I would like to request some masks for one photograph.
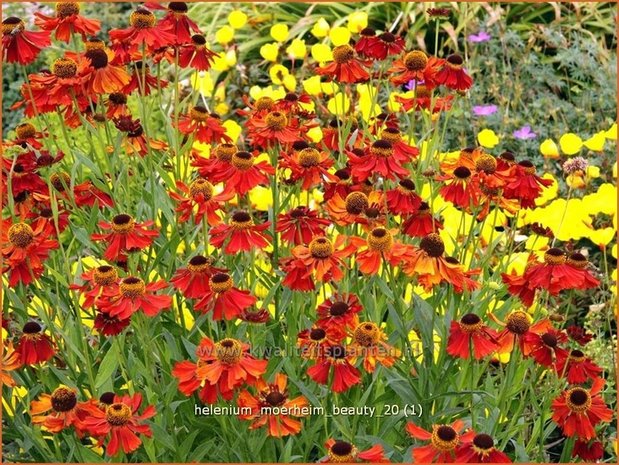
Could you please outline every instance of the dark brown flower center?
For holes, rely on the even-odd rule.
[[[561,249],[557,248],[551,248],[545,252],[544,256],[544,260],[546,264],[551,265],[560,265],[566,263],[566,258],[565,254]]]
[[[331,316],[341,316],[347,313],[349,309],[349,307],[347,303],[342,301],[337,301],[339,302],[334,302],[331,306],[329,312]]]
[[[394,153],[392,144],[388,141],[383,139],[379,139],[372,144],[370,151],[373,155],[384,157],[390,157]]]
[[[115,393],[113,392],[104,392],[99,398],[99,402],[106,405],[110,405],[114,403]]]
[[[130,215],[126,214],[120,214],[113,217],[112,222],[112,228],[114,232],[119,233],[128,233],[134,229],[135,221]]]
[[[30,123],[20,123],[15,129],[18,139],[26,139],[34,137],[36,134],[36,128]]]
[[[355,342],[364,347],[370,347],[375,345],[379,341],[380,337],[380,331],[377,325],[371,322],[368,322],[360,324],[355,328],[353,336]]]
[[[495,172],[497,167],[497,163],[496,159],[492,156],[488,154],[483,154],[476,162],[476,168],[478,171],[482,171],[490,174]]]
[[[323,340],[326,336],[326,332],[324,329],[320,328],[312,328],[309,334],[311,340],[315,341],[319,341]]]
[[[453,173],[457,178],[462,179],[467,179],[471,176],[471,172],[468,168],[463,166],[459,166],[459,167],[455,169]]]
[[[328,239],[323,237],[319,237],[312,240],[309,245],[309,249],[311,254],[314,258],[323,259],[330,257],[333,254],[334,250],[333,244]]]
[[[317,166],[320,162],[320,152],[314,148],[308,147],[303,149],[299,153],[299,163],[302,167],[307,168]]]
[[[244,151],[237,151],[232,157],[231,162],[234,167],[240,170],[244,171],[249,169],[253,166],[254,162],[254,157],[250,152]]]
[[[127,103],[127,96],[121,93],[113,93],[109,95],[109,100],[113,103],[119,105],[123,105]]]
[[[272,98],[267,96],[263,96],[258,99],[255,103],[255,108],[258,110],[269,110],[273,107],[275,103],[273,99]]]
[[[125,278],[121,281],[120,288],[121,296],[133,299],[144,295],[146,286],[144,281],[140,278],[131,276]]]
[[[354,58],[354,50],[349,44],[346,44],[335,47],[333,50],[333,58],[335,62],[339,64],[343,64],[348,62]]]
[[[96,69],[100,69],[106,67],[108,63],[108,58],[107,54],[104,50],[100,49],[93,49],[86,52],[86,58],[90,59],[92,67]]]
[[[283,394],[277,391],[273,391],[268,394],[265,398],[265,400],[269,405],[274,406],[279,406],[283,404],[285,402],[286,398]]]
[[[206,39],[203,35],[199,34],[196,34],[191,37],[191,38],[193,45],[198,47],[203,46],[206,44]]]
[[[173,12],[176,13],[187,13],[188,9],[188,7],[187,3],[183,2],[170,2],[168,5],[168,9]]]
[[[522,335],[526,333],[529,329],[531,325],[528,315],[522,311],[514,311],[507,317],[506,326],[509,331],[517,335]]]
[[[189,187],[190,194],[195,200],[198,196],[202,196],[202,201],[207,201],[211,199],[213,194],[213,187],[211,183],[205,179],[200,178],[192,182]]]
[[[41,332],[42,328],[39,323],[32,321],[28,321],[23,327],[22,332],[26,334],[36,334]]]
[[[428,57],[425,52],[419,50],[415,50],[410,52],[405,55],[403,61],[406,68],[411,71],[420,71],[424,70],[428,62]]]
[[[389,32],[384,32],[378,36],[380,40],[387,43],[391,43],[395,42],[397,37],[393,34]]]
[[[231,161],[234,154],[238,152],[236,145],[228,143],[224,143],[219,145],[215,148],[213,153],[218,160],[225,161]]]
[[[103,265],[96,268],[94,272],[94,279],[95,283],[101,286],[108,286],[116,282],[118,278],[117,270],[113,267],[108,265]]]
[[[586,410],[590,407],[591,403],[591,397],[588,391],[582,388],[577,387],[569,390],[567,396],[567,405],[572,411],[581,412]]]
[[[487,434],[482,433],[476,435],[473,440],[473,444],[477,447],[482,450],[491,450],[494,446],[494,442],[491,436]]]
[[[415,191],[416,187],[414,182],[412,180],[408,179],[404,179],[399,181],[399,187],[400,187],[402,191],[406,192],[406,193]]]
[[[422,238],[420,244],[420,248],[424,251],[431,257],[438,257],[442,256],[445,250],[444,242],[438,234],[434,233],[431,233],[426,236]]]
[[[209,279],[209,284],[214,293],[222,293],[227,291],[231,289],[233,285],[232,279],[229,274],[225,273],[216,273]]]
[[[544,333],[541,337],[542,340],[545,345],[552,348],[556,347],[558,342],[557,338],[554,334],[550,333]]]
[[[51,400],[52,408],[57,412],[67,412],[71,410],[76,406],[77,402],[77,398],[76,393],[72,390],[68,388],[64,387],[60,387],[55,389],[51,395]]]
[[[344,359],[346,356],[346,349],[344,346],[340,345],[335,345],[333,346],[327,347],[326,351],[328,355],[332,358],[337,359]]]
[[[19,31],[20,32],[25,29],[25,24],[20,18],[14,17],[9,17],[2,21],[2,27],[3,35],[13,34]]]

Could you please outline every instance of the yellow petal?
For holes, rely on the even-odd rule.
[[[240,10],[233,10],[228,17],[228,21],[231,27],[235,29],[239,29],[243,27],[247,22],[248,17],[245,13]]]
[[[353,33],[358,33],[362,30],[367,27],[368,23],[368,14],[365,12],[354,12],[349,15],[348,19],[348,23],[347,25],[349,30]]]
[[[320,127],[314,127],[310,129],[309,129],[307,133],[307,136],[313,141],[311,142],[317,143],[321,141],[323,137],[322,131]]]
[[[350,100],[346,94],[342,93],[338,93],[334,95],[334,97],[330,98],[327,104],[327,107],[330,112],[335,115],[344,115],[349,111],[350,107]]]
[[[605,137],[608,139],[613,140],[617,140],[617,125],[618,124],[614,123],[613,124],[605,133]]]
[[[590,150],[600,152],[598,151],[603,151],[606,138],[605,131],[600,131],[585,141],[584,140],[584,145]]]
[[[586,174],[589,179],[592,179],[600,177],[600,169],[598,166],[590,165],[587,167],[587,171]]]
[[[551,139],[545,139],[540,145],[540,151],[544,157],[549,158],[557,158],[560,156],[558,147],[555,142]]]
[[[286,89],[290,92],[293,92],[296,88],[297,82],[295,76],[291,74],[289,74],[283,77],[285,78],[282,81],[282,83]]]
[[[289,56],[295,59],[304,59],[307,54],[307,48],[305,44],[305,41],[297,38],[293,40],[289,46],[287,47],[286,52]]]
[[[484,129],[478,133],[477,138],[480,145],[486,148],[494,148],[499,143],[499,139],[495,132],[490,129]]]
[[[269,74],[273,83],[277,85],[282,85],[284,77],[290,74],[287,68],[283,66],[278,64],[273,66],[269,70]]]
[[[319,75],[316,75],[304,80],[302,84],[305,92],[311,96],[316,96],[322,94],[321,84]]]
[[[260,55],[266,60],[272,62],[276,62],[278,57],[279,49],[279,45],[276,43],[268,43],[261,46],[260,51]]]
[[[225,45],[229,43],[233,40],[234,36],[234,29],[228,25],[224,25],[217,31],[215,37],[217,42],[223,45]]]
[[[333,56],[331,48],[325,44],[314,44],[311,48],[311,54],[313,59],[319,62],[325,62],[333,60]]]
[[[278,42],[283,42],[287,40],[289,34],[289,30],[287,25],[283,24],[276,24],[271,27],[270,32],[271,37]]]
[[[313,36],[317,38],[323,38],[327,36],[329,32],[330,27],[328,22],[322,16],[314,25],[310,31]]]
[[[559,144],[562,152],[566,155],[573,155],[577,153],[581,150],[583,143],[580,137],[573,133],[567,133],[562,135],[559,141]]]
[[[272,205],[272,194],[270,188],[263,187],[261,186],[257,186],[249,191],[249,197],[256,210],[263,211],[267,211]]]
[[[344,27],[339,26],[332,29],[329,33],[329,37],[334,46],[344,45],[349,43],[351,35],[349,30]]]
[[[193,88],[199,91],[203,96],[210,97],[214,89],[214,82],[209,72],[197,72],[192,75],[191,81]]]
[[[232,120],[227,120],[222,123],[222,127],[226,128],[226,132],[229,137],[235,142],[237,141],[242,131],[242,129],[240,125],[234,121]]]

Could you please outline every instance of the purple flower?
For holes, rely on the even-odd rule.
[[[513,135],[516,139],[525,140],[533,139],[537,137],[537,134],[533,131],[529,125],[526,125],[521,128],[513,132]]]
[[[475,105],[477,106],[473,106],[472,111],[474,115],[479,116],[488,116],[493,114],[497,112],[498,108],[496,105]]]
[[[410,91],[415,89],[418,85],[423,85],[424,83],[424,81],[417,81],[414,79],[412,80],[410,80],[405,86],[406,90]]]
[[[485,31],[479,31],[479,33],[477,34],[472,34],[468,36],[468,41],[472,43],[479,43],[486,42],[491,39],[491,35]]]

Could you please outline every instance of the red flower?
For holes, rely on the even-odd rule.
[[[268,361],[255,359],[249,352],[249,345],[235,339],[227,338],[216,343],[208,337],[204,337],[196,350],[198,359],[197,363],[186,361],[177,362],[171,372],[179,381],[179,390],[187,397],[200,388],[199,397],[202,402],[209,403],[215,403],[219,393],[226,400],[232,399],[235,389],[246,383],[253,384],[265,373]]]
[[[412,237],[424,237],[431,233],[437,232],[444,227],[441,222],[433,216],[429,204],[423,201],[419,205],[419,209],[406,219],[402,224],[402,231],[403,233]]]
[[[75,390],[62,386],[57,388],[50,394],[41,394],[38,399],[31,402],[31,407],[30,412],[33,424],[42,426],[48,431],[55,434],[73,426],[75,429],[78,437],[82,437],[85,431],[83,422],[89,412],[85,409],[86,403],[77,401],[77,394]]]
[[[594,380],[599,377],[603,370],[599,366],[592,362],[590,358],[586,357],[582,351],[576,349],[569,352],[565,351],[557,354],[556,368],[559,376],[566,377],[568,382],[572,384],[581,384],[590,380]]]
[[[131,322],[131,318],[122,319],[118,317],[112,316],[102,311],[98,311],[94,320],[94,328],[101,334],[105,336],[114,336],[120,334],[123,330],[129,326]]]
[[[585,289],[594,288],[599,285],[599,281],[592,276],[586,269],[588,265],[587,259],[581,253],[572,253],[568,258],[563,251],[557,248],[551,248],[544,253],[544,264],[537,263],[528,267],[524,275],[527,285],[530,289],[534,289],[538,288],[545,289],[552,295],[557,295],[560,291],[570,289]]]
[[[356,446],[344,441],[337,441],[330,438],[325,445],[327,449],[327,457],[321,460],[322,463],[353,463],[358,462],[381,463],[385,463],[390,461],[385,457],[383,447],[378,444],[365,451],[359,451]]]
[[[318,237],[312,240],[308,246],[300,245],[293,248],[291,260],[285,262],[281,269],[286,272],[286,276],[282,284],[293,290],[314,290],[314,280],[324,282],[341,280],[344,275],[342,268],[346,266],[343,260],[354,252],[354,244],[345,245],[346,237],[339,235],[334,244],[325,237]]]
[[[496,351],[498,346],[496,337],[497,333],[484,324],[480,317],[472,313],[468,313],[461,318],[460,322],[452,321],[451,323],[447,349],[447,353],[455,357],[459,357],[467,360],[471,355],[478,360]]]
[[[2,253],[5,263],[4,272],[9,272],[9,286],[14,287],[20,282],[27,286],[42,275],[44,270],[43,262],[48,258],[50,251],[58,247],[57,241],[50,239],[51,231],[47,222],[39,222],[33,224],[34,228],[25,223],[16,223],[11,225],[7,220],[2,220]]]
[[[130,276],[121,280],[116,294],[112,295],[105,294],[96,300],[96,304],[101,310],[111,316],[123,320],[130,318],[133,313],[142,310],[147,316],[152,317],[156,316],[161,310],[169,308],[172,303],[172,297],[168,295],[156,295],[155,292],[167,287],[167,283],[162,280],[147,284],[140,278]]]
[[[323,354],[317,358],[316,364],[308,368],[307,373],[314,381],[320,384],[329,384],[329,375],[332,370],[333,374],[331,380],[331,388],[333,392],[338,393],[343,392],[355,385],[361,382],[360,372],[351,363],[352,356],[348,352],[347,347],[340,345],[336,345],[326,347]]]
[[[363,309],[358,297],[354,294],[336,294],[320,305],[317,309],[317,317],[318,315],[317,325],[326,328],[343,328],[354,329],[359,324],[358,315]]]
[[[564,333],[553,328],[549,328],[544,332],[528,332],[523,337],[523,341],[526,353],[523,355],[533,357],[536,362],[541,365],[547,367],[552,367],[555,361],[567,355],[567,351],[558,345],[567,342],[567,337]]]
[[[452,202],[454,206],[462,208],[466,210],[470,210],[472,206],[478,206],[481,193],[477,184],[473,182],[472,171],[465,166],[459,166],[452,171],[454,172],[441,175],[435,178],[446,183],[440,190],[440,195],[446,200]]]
[[[458,449],[456,453],[456,462],[461,463],[512,463],[507,455],[497,449],[494,445],[494,440],[490,435],[482,433],[476,434],[473,430],[464,434],[461,438],[463,444]]]
[[[255,248],[263,249],[271,243],[269,239],[263,232],[269,228],[271,222],[266,222],[257,226],[248,212],[242,211],[237,211],[232,216],[229,225],[223,224],[214,227],[211,231],[210,243],[217,248],[222,248],[226,254],[234,254],[240,251],[249,251]]]
[[[349,45],[346,44],[337,46],[333,50],[333,61],[324,67],[319,67],[315,70],[317,74],[329,76],[341,83],[348,83],[352,84],[362,82],[369,80],[370,75],[364,66],[365,64],[356,58],[354,49]]]
[[[176,212],[180,213],[179,219],[182,223],[192,218],[195,224],[200,224],[203,220],[212,226],[219,224],[222,220],[218,212],[223,211],[221,203],[230,200],[235,194],[223,193],[214,196],[214,189],[212,184],[204,178],[198,178],[188,186],[181,181],[176,182],[177,189],[185,195],[180,195],[176,192],[170,191],[170,197],[179,203]]]
[[[253,120],[251,126],[247,129],[254,145],[258,147],[267,148],[272,146],[277,143],[282,144],[289,144],[301,139],[301,130],[297,118],[289,118],[281,111],[275,110],[270,112],[263,118],[256,116]]]
[[[224,273],[226,269],[217,268],[213,266],[214,259],[205,257],[200,255],[196,255],[190,259],[186,268],[179,268],[170,280],[171,284],[182,293],[185,298],[200,298],[206,293],[210,291],[209,279],[216,273]]]
[[[142,444],[138,434],[148,437],[153,436],[150,427],[143,422],[157,413],[153,405],[145,408],[141,414],[137,414],[143,399],[141,394],[137,393],[132,396],[128,395],[122,396],[115,396],[113,403],[104,410],[95,407],[89,410],[90,415],[84,420],[84,424],[93,436],[100,437],[100,444],[109,434],[109,438],[106,448],[106,454],[113,457],[121,450],[126,454],[134,451]]]
[[[257,395],[252,395],[249,391],[245,390],[240,393],[237,401],[240,409],[249,408],[252,412],[239,414],[239,418],[251,421],[250,430],[256,429],[267,426],[267,435],[273,437],[282,437],[298,434],[301,430],[301,422],[293,418],[308,415],[304,412],[309,406],[307,399],[302,395],[290,400],[287,388],[287,376],[279,372],[275,377],[275,383],[267,383],[261,379],[256,382],[255,387],[257,391]]]
[[[595,336],[592,334],[587,332],[585,328],[575,325],[569,325],[566,329],[568,335],[570,339],[576,341],[579,345],[583,346],[592,340]]]
[[[389,32],[384,32],[377,36],[373,30],[369,28],[365,28],[360,33],[361,37],[355,46],[355,50],[361,55],[377,60],[382,60],[389,56],[400,54],[404,49],[404,39]]]
[[[541,195],[543,187],[548,187],[554,182],[550,179],[544,179],[536,175],[534,166],[529,160],[524,160],[515,165],[515,170],[513,180],[506,184],[504,191],[505,198],[510,199],[518,199],[523,208],[531,208],[535,207],[535,200]]]
[[[404,178],[408,176],[409,172],[403,165],[411,161],[410,157],[403,153],[396,151],[392,143],[382,139],[373,142],[362,156],[358,156],[351,153],[347,154],[352,174],[354,178],[360,181],[364,181],[376,174],[378,174],[388,179]]]
[[[198,71],[208,71],[218,54],[212,51],[206,47],[206,40],[204,36],[200,34],[196,34],[192,36],[191,35],[190,44],[184,45],[179,48],[178,62],[180,67],[185,68],[190,67]]]
[[[207,144],[227,142],[228,143],[232,141],[230,137],[226,134],[226,128],[221,124],[221,120],[218,115],[209,113],[205,107],[197,105],[190,110],[189,114],[181,116],[178,123],[178,129],[183,134],[194,134],[197,141]]]
[[[437,83],[444,85],[451,89],[461,91],[467,90],[472,86],[473,82],[471,78],[463,68],[463,58],[457,54],[450,55],[443,61],[442,66],[435,76],[435,79]]]
[[[152,221],[146,221],[142,223],[137,223],[129,214],[120,214],[114,216],[111,223],[103,222],[99,222],[99,227],[105,230],[113,230],[109,233],[98,234],[94,234],[90,237],[96,241],[104,241],[108,244],[103,256],[110,261],[125,261],[127,253],[145,249],[153,243],[154,238],[160,234],[156,231],[147,229],[155,223]]]
[[[349,346],[349,351],[352,356],[351,363],[355,364],[357,358],[363,359],[363,368],[368,373],[373,373],[376,369],[377,364],[387,367],[392,367],[401,355],[401,351],[388,344],[386,334],[374,323],[369,321],[358,324],[352,333],[352,341]]]
[[[83,85],[88,78],[88,72],[89,62],[85,59],[78,63],[69,57],[63,57],[55,60],[51,67],[51,73],[45,72],[29,75],[29,83],[25,84],[26,108],[26,113],[36,113],[32,108],[33,100],[39,114],[57,110],[57,106],[67,106],[69,110],[73,110],[74,98],[77,100],[83,113],[90,104],[83,96]]]
[[[511,295],[516,296],[528,307],[533,305],[536,290],[529,287],[529,282],[526,277],[526,273],[522,276],[518,275],[516,271],[512,270],[511,274],[503,273],[501,274],[502,280],[507,286],[508,291]]]
[[[392,66],[388,71],[389,78],[393,84],[398,85],[408,84],[412,80],[423,83],[429,89],[436,87],[436,75],[444,61],[433,56],[428,57],[426,53],[420,50],[415,50],[405,54],[402,58],[394,61]]]
[[[49,17],[38,12],[35,12],[35,24],[45,31],[54,31],[54,37],[58,40],[69,43],[72,33],[80,33],[84,39],[88,35],[95,35],[100,29],[100,21],[86,18],[80,15],[80,7],[79,2],[56,2],[56,17]]]
[[[308,190],[315,186],[320,185],[326,180],[334,181],[335,177],[327,170],[333,166],[334,162],[329,153],[324,152],[320,152],[314,148],[308,146],[298,150],[294,150],[292,155],[283,154],[283,159],[280,166],[291,170],[290,182],[296,182],[302,179],[301,190]]]
[[[123,88],[121,92],[127,95],[138,89],[139,95],[150,95],[152,89],[167,88],[168,82],[157,77],[151,74],[149,65],[141,61],[134,61],[131,66],[131,75],[128,84]]]
[[[54,345],[50,337],[46,334],[42,332],[42,328],[37,322],[29,321],[23,327],[21,336],[16,346],[16,351],[19,355],[21,363],[25,365],[31,365],[36,364],[50,360],[54,356],[55,352]]]
[[[50,33],[47,31],[34,32],[25,30],[25,25],[23,21],[16,17],[8,17],[2,21],[2,36],[3,60],[8,63],[18,63],[24,65],[34,62],[42,49],[51,45],[50,37]]]
[[[323,328],[315,325],[310,328],[300,331],[297,337],[297,345],[300,349],[300,353],[301,357],[313,360],[324,356],[328,348],[337,345],[342,342],[346,335],[342,329],[338,327],[331,327]]]
[[[397,230],[390,231],[382,227],[374,227],[367,235],[367,239],[356,237],[351,238],[352,243],[356,246],[356,259],[360,271],[365,274],[374,275],[379,272],[381,265],[386,266],[394,266],[398,264],[400,260],[401,243],[394,243],[393,235]]]
[[[78,207],[87,206],[92,208],[97,204],[99,208],[108,207],[114,207],[114,202],[110,195],[107,194],[95,186],[90,180],[87,180],[82,183],[74,186],[73,191],[74,201]]]
[[[305,206],[298,206],[285,213],[278,214],[276,231],[281,233],[281,241],[295,245],[308,244],[314,236],[319,236],[324,234],[326,228],[330,225],[330,221],[324,218],[319,218],[317,212]]]
[[[530,349],[526,344],[527,337],[531,337],[530,334],[542,334],[553,327],[548,319],[541,320],[532,325],[532,319],[528,313],[522,310],[516,310],[509,313],[506,318],[505,323],[501,322],[492,314],[489,314],[491,318],[500,325],[504,326],[503,330],[499,332],[498,337],[499,348],[496,350],[500,353],[505,353],[512,352],[516,343],[520,348],[521,353],[526,356],[530,353]]]
[[[113,51],[121,46],[117,43],[130,45],[129,46],[129,53],[142,53],[141,47],[145,45],[147,53],[176,42],[176,37],[164,27],[160,25],[156,25],[156,19],[153,13],[146,9],[140,7],[131,13],[130,20],[130,27],[125,29],[113,29],[109,31],[110,39],[114,42],[118,42],[112,46]]]
[[[586,462],[596,462],[602,459],[604,455],[604,450],[603,446],[601,442],[597,440],[590,442],[578,440],[575,441],[571,456],[575,458],[577,457]]]
[[[565,436],[572,437],[582,440],[589,440],[596,437],[595,426],[601,422],[610,422],[613,416],[613,411],[607,407],[599,394],[603,387],[605,382],[602,378],[596,378],[591,388],[587,389],[580,387],[574,387],[562,392],[552,403],[552,407],[553,413],[552,417],[553,421],[559,425]]]
[[[106,103],[107,107],[106,116],[107,118],[112,120],[124,116],[129,116],[130,114],[127,104],[127,97],[124,93],[116,92],[109,95]]]
[[[398,186],[396,188],[386,191],[386,199],[388,208],[391,213],[395,215],[410,214],[417,212],[421,205],[422,199],[415,191],[415,185],[413,181],[409,179],[403,179],[398,182]]]
[[[413,448],[412,455],[416,463],[453,463],[455,458],[455,452],[460,443],[461,433],[465,426],[463,420],[456,420],[451,425],[443,424],[436,424],[432,426],[432,431],[427,431],[410,422],[406,426],[406,430],[413,438],[425,441],[431,441],[428,445]]]
[[[225,181],[224,193],[235,193],[240,195],[244,195],[256,186],[269,184],[269,175],[275,175],[275,169],[266,161],[255,162],[256,158],[250,152],[244,151],[238,151],[233,155],[227,168],[221,174]]]
[[[228,172],[232,158],[238,151],[236,145],[227,143],[223,143],[211,148],[211,158],[206,158],[201,156],[194,152],[191,166],[196,167],[199,175],[214,184],[227,180]],[[238,165],[241,160],[237,160]]]
[[[166,14],[159,22],[158,26],[173,34],[175,38],[174,44],[184,44],[188,42],[192,39],[192,33],[201,33],[198,25],[187,16],[188,8],[187,4],[184,2],[170,2],[168,5]]]
[[[212,317],[214,321],[227,320],[233,320],[239,317],[243,311],[256,303],[257,299],[247,291],[243,291],[233,287],[233,281],[229,274],[223,272],[219,272],[212,275],[209,279],[208,289],[200,296],[200,300],[194,305],[194,310],[199,311],[204,313],[212,311]]]
[[[86,52],[84,56],[90,64],[90,68],[83,73],[88,77],[85,81],[85,85],[89,92],[97,94],[106,94],[123,91],[132,79],[123,66],[112,65],[114,55],[112,51],[95,48]]]
[[[118,292],[119,279],[117,270],[113,266],[105,265],[101,265],[81,275],[81,279],[86,282],[81,285],[73,284],[68,287],[73,290],[78,290],[81,295],[86,297],[82,305],[85,309],[94,306],[96,299],[104,294],[113,295]]]

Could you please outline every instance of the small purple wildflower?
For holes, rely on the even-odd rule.
[[[475,105],[477,106],[473,106],[472,111],[475,116],[489,116],[497,112],[498,108],[496,105]]]
[[[486,42],[490,40],[492,36],[484,30],[480,31],[476,34],[472,34],[468,36],[468,41],[472,43],[479,43]]]
[[[521,128],[513,132],[513,136],[517,139],[522,140],[526,140],[533,139],[537,137],[537,134],[533,131],[529,125],[526,125]]]

